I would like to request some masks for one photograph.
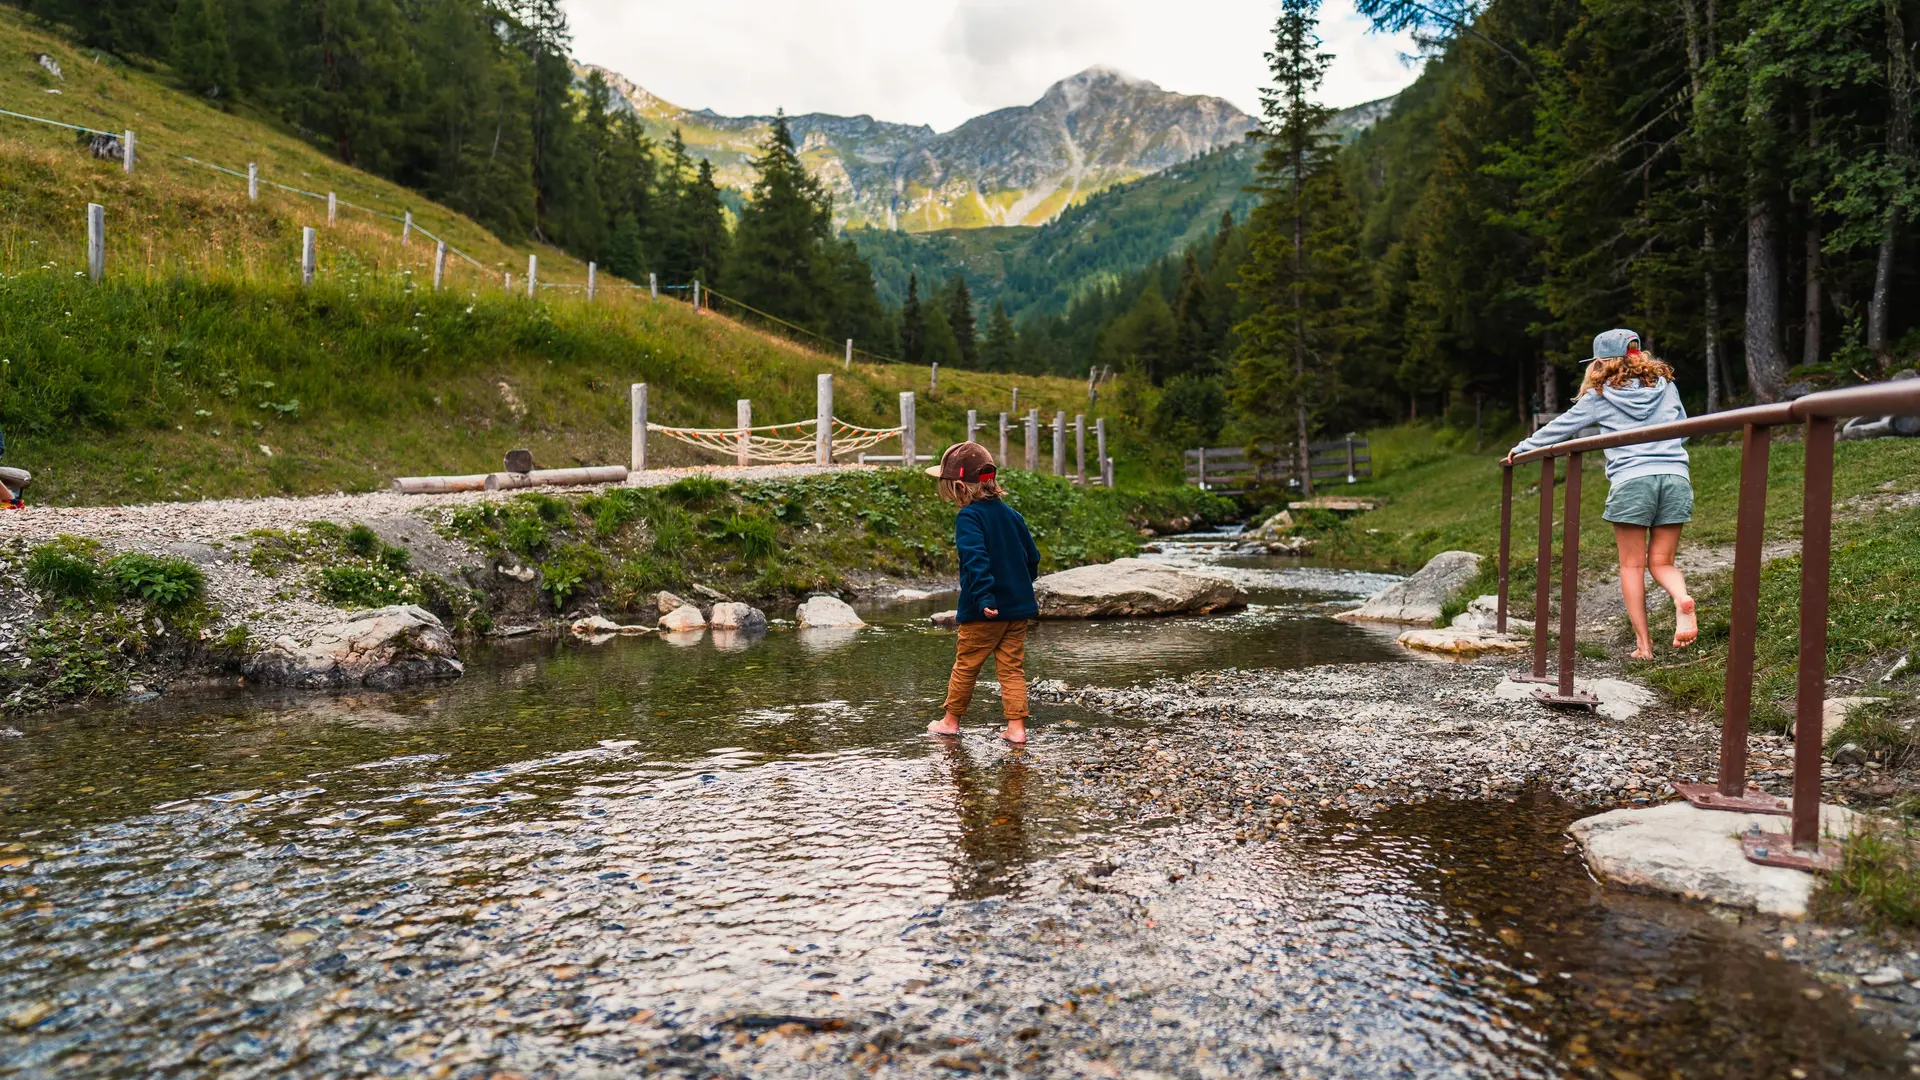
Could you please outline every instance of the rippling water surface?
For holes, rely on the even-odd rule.
[[[1892,1058],[1836,1006],[1793,1008],[1804,978],[1757,955],[1696,911],[1603,895],[1558,853],[1566,807],[1439,803],[1250,850],[1103,821],[1050,766],[1051,750],[1110,720],[1056,705],[1036,708],[1037,745],[1021,753],[988,738],[994,699],[981,695],[966,739],[941,744],[919,733],[938,712],[953,641],[902,606],[858,634],[777,631],[764,639],[618,640],[599,647],[528,641],[473,655],[460,683],[407,694],[293,698],[211,694],[38,718],[0,749],[0,1070],[29,1075],[439,1075],[729,1073],[710,1048],[759,1053],[739,1028],[829,1017],[862,1040],[978,1040],[980,1068],[1107,1075],[1130,1055],[1161,1053],[1199,1076],[1289,1064],[1311,1074],[1550,1076],[1619,1067],[1644,1075],[1774,1075],[1791,1063],[1840,1062],[1859,1076]],[[1232,570],[1257,591],[1248,612],[1214,619],[1042,626],[1030,644],[1032,677],[1112,684],[1213,667],[1394,660],[1387,635],[1326,619],[1329,602],[1375,589],[1377,578],[1244,560]],[[1110,1018],[1096,1035],[1049,1044],[1012,1013],[1085,992],[1109,986]],[[737,1075],[845,1075],[817,1061],[753,1059]],[[1078,868],[1110,855],[1112,889],[1089,884]],[[982,918],[1018,932],[970,937]],[[902,1049],[894,1068],[933,1067]]]

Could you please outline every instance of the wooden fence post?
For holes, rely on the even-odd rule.
[[[937,387],[939,366],[938,362],[932,362],[930,372],[930,397],[937,395]]]
[[[699,311],[701,304],[700,297],[701,289],[700,282],[697,278],[693,281],[692,288],[692,305],[695,311]]]
[[[336,223],[338,202],[336,193],[330,191],[327,196],[327,224],[331,229]]]
[[[531,253],[528,258],[526,285],[526,296],[531,299],[535,297],[537,286],[537,255]]]
[[[410,211],[404,211],[402,244],[407,247],[410,243],[410,236],[413,229],[413,219]]]
[[[1105,488],[1110,489],[1114,488],[1114,460],[1110,457],[1102,457],[1102,481]]]
[[[248,195],[250,201],[257,201],[258,195],[258,168],[256,163],[249,162],[248,167]]]
[[[1107,454],[1106,441],[1106,430],[1104,418],[1098,418],[1095,422],[1096,460],[1101,470],[1102,478],[1102,486],[1111,488],[1110,469],[1110,461]]]
[[[738,431],[736,461],[739,466],[747,466],[751,463],[750,448],[750,432],[752,412],[750,399],[739,399],[736,403],[736,420]]]
[[[433,273],[433,288],[436,293],[442,289],[446,264],[447,246],[444,241],[437,241]]]
[[[1055,476],[1065,475],[1066,463],[1066,448],[1065,444],[1066,424],[1066,414],[1062,411],[1057,411],[1054,417],[1052,427],[1053,442],[1052,469]]]
[[[1086,424],[1084,414],[1077,414],[1074,420],[1076,464],[1076,482],[1082,486],[1088,486],[1089,482],[1086,472]]]
[[[1015,416],[1020,416],[1019,401],[1019,389],[1016,385],[1011,392],[1011,404],[1009,412]]]
[[[87,254],[88,276],[93,283],[98,283],[103,279],[106,254],[104,212],[104,205],[90,202],[87,206],[86,219]]]
[[[503,271],[503,287],[507,292],[511,293],[513,286],[512,276],[510,271]]]
[[[966,419],[966,441],[971,442],[977,441],[976,436],[979,425],[977,410],[968,409]]]
[[[900,421],[902,430],[901,439],[901,458],[903,467],[910,468],[917,466],[917,413],[915,395],[913,391],[904,391],[899,394]]]
[[[817,422],[816,443],[816,465],[827,466],[832,464],[833,411],[833,376],[829,373],[820,373],[816,379],[816,418]]]
[[[999,415],[998,442],[998,452],[997,463],[1004,465],[1009,461],[1009,415],[1002,411]]]
[[[1088,409],[1093,409],[1097,402],[1097,375],[1100,368],[1096,365],[1089,368],[1089,375],[1087,387],[1088,397]]]
[[[134,173],[135,151],[135,133],[129,128],[123,132],[123,173],[130,174]]]
[[[657,301],[658,297],[657,272],[648,272],[649,282],[650,301]]]
[[[1345,439],[1345,444],[1347,464],[1347,480],[1349,484],[1357,483],[1355,445],[1354,435],[1350,432]]]
[[[1039,409],[1033,408],[1028,411],[1025,424],[1025,441],[1024,454],[1026,471],[1037,472],[1039,467]]]
[[[303,227],[302,234],[301,276],[303,286],[311,286],[314,279],[316,263],[317,231],[312,227]]]
[[[1202,491],[1207,490],[1207,483],[1206,468],[1208,448],[1202,446],[1198,451],[1198,486]]]
[[[850,371],[853,354],[853,338],[848,338],[845,344],[845,356],[844,369]]]
[[[597,286],[597,264],[591,260],[588,265],[588,276],[586,294],[589,303],[594,302]]]
[[[644,383],[637,383],[630,386],[631,410],[631,473],[637,475],[647,469],[648,386]]]

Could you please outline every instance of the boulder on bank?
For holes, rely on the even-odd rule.
[[[1491,630],[1453,626],[1446,628],[1422,628],[1405,631],[1396,638],[1399,644],[1417,650],[1444,654],[1464,659],[1495,653],[1510,653],[1526,651],[1530,645],[1526,639],[1510,634],[1500,634]]]
[[[714,604],[708,619],[708,625],[715,630],[727,630],[753,633],[764,632],[768,626],[768,620],[764,612],[745,603],[723,602]]]
[[[318,629],[304,646],[285,635],[247,664],[246,675],[264,684],[318,690],[361,688],[390,689],[421,682],[458,677],[463,671],[451,637],[437,616],[416,605],[398,605],[360,612],[342,622]]]
[[[1467,551],[1447,551],[1436,555],[1416,574],[1373,595],[1360,608],[1335,616],[1343,620],[1412,623],[1431,625],[1439,620],[1446,605],[1457,598],[1471,583],[1478,572],[1483,556]]]
[[[638,635],[651,632],[652,628],[636,625],[621,624],[597,615],[575,620],[569,628],[575,636],[587,639],[601,639],[614,635]]]
[[[1482,595],[1471,601],[1466,610],[1452,620],[1449,626],[1455,629],[1481,631],[1490,633],[1496,630],[1498,622],[1498,598],[1494,595]],[[1532,634],[1533,622],[1518,618],[1510,610],[1507,622],[1507,633],[1512,634]]]
[[[1125,557],[1105,564],[1083,566],[1043,576],[1033,583],[1042,619],[1075,619],[1200,614],[1245,607],[1245,593],[1231,581],[1202,572]]]
[[[681,608],[688,606],[688,602],[670,592],[661,591],[656,594],[655,601],[655,607],[660,615],[665,616]]]
[[[661,616],[658,625],[659,630],[669,633],[699,630],[707,627],[707,622],[698,608],[690,604],[683,604]]]
[[[796,617],[798,625],[803,628],[823,628],[827,627],[858,628],[866,625],[852,607],[837,598],[823,595],[818,595],[809,598],[797,608]]]
[[[957,628],[957,610],[951,609],[932,614],[929,619],[934,626],[948,629]]]

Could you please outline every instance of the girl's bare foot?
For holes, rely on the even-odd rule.
[[[959,722],[955,717],[947,716],[940,720],[929,723],[926,730],[929,734],[941,736],[956,736],[960,733]]]
[[[1676,601],[1676,621],[1675,632],[1672,644],[1674,648],[1684,648],[1692,644],[1697,637],[1698,631],[1694,600],[1689,596]]]
[[[1003,740],[1014,745],[1023,745],[1028,741],[1023,721],[1009,721],[1007,726],[998,736]]]
[[[1653,655],[1650,646],[1639,646],[1631,653],[1629,658],[1635,660],[1649,660],[1653,659]]]

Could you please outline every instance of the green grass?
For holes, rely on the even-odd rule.
[[[1911,825],[1889,823],[1865,817],[1843,844],[1842,866],[1838,872],[1823,877],[1810,902],[1811,913],[1824,921],[1862,923],[1874,929],[1898,928],[1909,929],[1920,926],[1920,859],[1916,859]]]

